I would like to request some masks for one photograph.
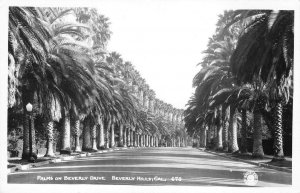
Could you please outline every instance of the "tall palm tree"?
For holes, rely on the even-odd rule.
[[[9,81],[9,83],[16,82],[17,78],[20,85],[14,84],[9,84],[9,107],[15,105],[15,101],[16,93],[20,92],[24,115],[24,144],[22,157],[25,159],[29,158],[31,153],[36,158],[36,152],[29,152],[29,129],[31,130],[32,136],[31,136],[33,143],[35,139],[33,127],[34,127],[33,120],[31,124],[32,128],[28,128],[26,110],[27,103],[36,104],[34,101],[34,95],[35,95],[39,85],[46,77],[45,71],[46,65],[46,60],[48,53],[48,43],[50,36],[48,32],[42,24],[36,9],[31,7],[9,7],[9,28],[8,45],[9,67],[9,71],[12,71]],[[34,109],[35,113],[39,111],[35,104]],[[19,91],[16,87],[19,86]],[[35,151],[35,148],[31,148]]]

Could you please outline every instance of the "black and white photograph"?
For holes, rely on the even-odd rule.
[[[248,5],[244,1],[148,0],[101,0],[97,1],[79,1],[3,2],[1,6],[1,43],[2,65],[1,74],[2,101],[1,134],[2,170],[0,192],[38,192],[38,188],[51,192],[107,192],[116,192],[124,188],[129,192],[195,192],[211,187],[230,192],[232,188],[240,187],[239,191],[269,191],[258,187],[271,188],[272,192],[295,192],[298,185],[294,161],[299,155],[299,144],[294,145],[299,135],[297,115],[297,87],[299,80],[293,61],[298,61],[299,44],[298,30],[300,1],[254,1]]]

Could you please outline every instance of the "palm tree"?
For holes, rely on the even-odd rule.
[[[280,160],[284,159],[282,140],[282,102],[287,103],[289,99],[290,91],[292,88],[292,79],[293,59],[294,53],[293,49],[294,35],[294,12],[292,11],[253,10],[249,11],[245,10],[235,11],[233,22],[240,21],[246,22],[246,26],[244,32],[238,42],[238,46],[231,59],[233,72],[236,76],[239,82],[250,82],[254,80],[258,77],[265,83],[269,85],[270,92],[269,95],[275,105],[274,104],[274,109],[276,120],[273,121],[275,134],[274,148],[274,160]],[[243,70],[247,68],[247,72]]]
[[[209,107],[208,102],[209,98],[219,91],[220,89],[230,87],[234,84],[234,80],[230,71],[229,64],[231,55],[233,52],[236,44],[236,40],[240,30],[241,26],[237,25],[229,30],[225,31],[224,27],[228,21],[227,21],[232,12],[225,12],[223,16],[221,16],[218,22],[218,28],[215,35],[209,40],[208,47],[203,53],[205,53],[205,56],[200,64],[204,67],[198,72],[194,78],[193,82],[193,86],[196,87],[195,96],[194,100],[195,100],[194,108],[198,109],[198,113],[204,115],[203,111],[205,112]],[[216,106],[211,110],[218,112],[215,117],[217,120],[218,133],[217,148],[221,149],[223,145],[222,140],[222,134],[224,137],[225,143],[223,148],[227,149],[227,128],[225,124],[225,112],[217,111],[220,107]],[[237,151],[237,144],[232,144],[234,142],[238,140],[237,139],[231,140],[231,145]],[[230,124],[231,131],[235,133],[235,124]],[[231,123],[233,123],[233,117],[231,117]],[[225,111],[226,107],[221,107]],[[235,134],[231,136],[238,136]],[[230,115],[233,116],[234,112]],[[222,112],[223,116],[220,116]],[[223,125],[221,124],[223,121]]]
[[[74,9],[76,16],[76,20],[81,23],[88,25],[93,32],[90,35],[94,45],[96,45],[94,49],[98,49],[100,46],[101,50],[105,50],[106,48],[107,43],[110,38],[112,32],[109,29],[109,24],[110,26],[109,19],[106,17],[98,13],[97,9],[93,8],[76,8]]]
[[[83,121],[83,129],[82,136],[83,134],[82,139],[83,137],[82,146],[82,150],[84,151],[88,151],[92,149],[92,145],[91,141],[92,143],[91,136],[91,128],[93,128],[93,123],[94,125],[91,115],[88,115]]]
[[[49,58],[47,58],[47,63],[55,70],[47,69],[51,82],[49,80],[51,92],[58,94],[63,102],[65,117],[64,121],[69,121],[68,116],[69,118],[68,112],[71,106],[70,104],[74,103],[81,114],[87,111],[92,100],[94,100],[95,95],[94,88],[97,86],[92,74],[94,70],[91,66],[92,60],[89,58],[88,53],[89,48],[80,41],[78,40],[83,40],[85,35],[79,30],[86,27],[80,24],[64,21],[64,17],[68,15],[73,10],[53,10],[50,8],[44,8],[39,10],[40,15],[42,15],[43,21],[52,37],[50,46],[49,47]],[[68,127],[69,123],[65,123],[65,126],[63,130],[63,138],[62,140],[64,145],[62,149],[61,153],[70,153],[69,151],[70,147],[69,140],[70,127]],[[76,131],[76,140],[78,137],[78,131]],[[77,151],[81,148],[76,147]],[[47,12],[53,14],[46,14]]]
[[[99,129],[99,134],[97,148],[100,149],[104,149],[105,142],[104,129],[103,120],[103,116],[99,115],[98,114],[97,120],[99,121],[97,121]]]
[[[13,71],[9,77],[9,83],[14,83],[19,82],[19,84],[9,84],[9,108],[16,104],[16,93],[20,92],[24,115],[24,124],[23,131],[24,135],[23,142],[23,152],[22,159],[28,159],[31,153],[36,159],[35,147],[33,146],[33,152],[29,152],[30,147],[29,146],[29,129],[32,131],[32,144],[34,144],[35,139],[34,132],[34,124],[31,120],[31,128],[28,127],[28,120],[25,107],[27,103],[36,104],[34,101],[34,96],[38,88],[39,83],[46,78],[45,70],[46,64],[45,60],[46,60],[48,53],[48,43],[50,36],[48,32],[42,24],[39,19],[40,18],[35,8],[27,7],[9,7],[9,32],[8,41],[9,71]],[[35,115],[39,111],[36,105],[34,105]],[[18,85],[20,90],[16,90]]]
[[[255,112],[253,113],[260,117],[262,110],[264,106],[258,102],[260,101],[258,97],[262,97],[264,93],[260,92],[264,88],[258,89],[260,88],[254,89],[253,85],[247,84],[249,85],[244,85],[240,87],[236,86],[230,88],[226,88],[222,89],[215,94],[211,99],[210,106],[217,106],[223,103],[223,107],[226,108],[230,105],[230,117],[235,118],[231,116],[234,112],[236,114],[238,109],[242,109],[243,114],[242,119],[242,140],[241,147],[245,148],[240,150],[242,153],[246,153],[245,147],[247,147],[246,142],[245,136],[247,126],[245,124],[247,116],[245,118],[245,111],[250,110]],[[262,139],[261,130],[262,130],[261,119],[256,119],[254,120],[256,127],[254,128],[255,138],[254,136],[253,155],[255,157],[263,157]],[[235,121],[230,118],[230,122]]]
[[[48,51],[48,43],[50,36],[44,25],[43,26],[39,19],[39,15],[36,9],[32,7],[9,7],[9,27],[8,46],[9,44],[8,51],[9,55],[14,57],[15,61],[19,61],[19,57],[18,50],[22,53],[25,60],[27,59],[37,64],[28,64],[31,65],[35,65],[39,64],[41,69],[44,65],[43,61],[46,59]]]

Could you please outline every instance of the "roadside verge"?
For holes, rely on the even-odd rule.
[[[229,153],[217,152],[208,150],[201,148],[198,149],[201,151],[202,151],[216,155],[227,158],[237,161],[245,162],[246,163],[256,165],[260,167],[262,167],[276,170],[285,172],[292,173],[292,169],[290,169],[286,167],[281,167],[272,165],[267,163],[264,163],[262,162],[269,161],[271,160],[268,158],[261,160],[252,160],[239,158],[232,156],[234,155]]]
[[[19,171],[22,171],[48,164],[54,163],[58,163],[64,161],[77,159],[78,158],[91,156],[95,155],[109,152],[114,151],[130,149],[139,148],[141,147],[119,147],[115,148],[102,150],[99,150],[95,152],[89,152],[73,153],[70,155],[54,157],[49,158],[45,158],[44,157],[45,161],[41,160],[39,162],[24,164],[10,164],[9,161],[8,161],[10,168],[7,168],[7,174]]]

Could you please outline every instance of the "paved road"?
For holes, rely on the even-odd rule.
[[[46,165],[28,170],[14,173],[8,175],[8,183],[48,184],[110,184],[115,185],[119,184],[142,185],[176,185],[215,186],[247,186],[244,182],[244,174],[248,171],[254,171],[258,177],[258,182],[255,186],[291,186],[292,180],[292,174],[259,167],[249,164],[235,161],[190,148],[141,148],[139,149],[129,149],[110,152],[63,162]]]

